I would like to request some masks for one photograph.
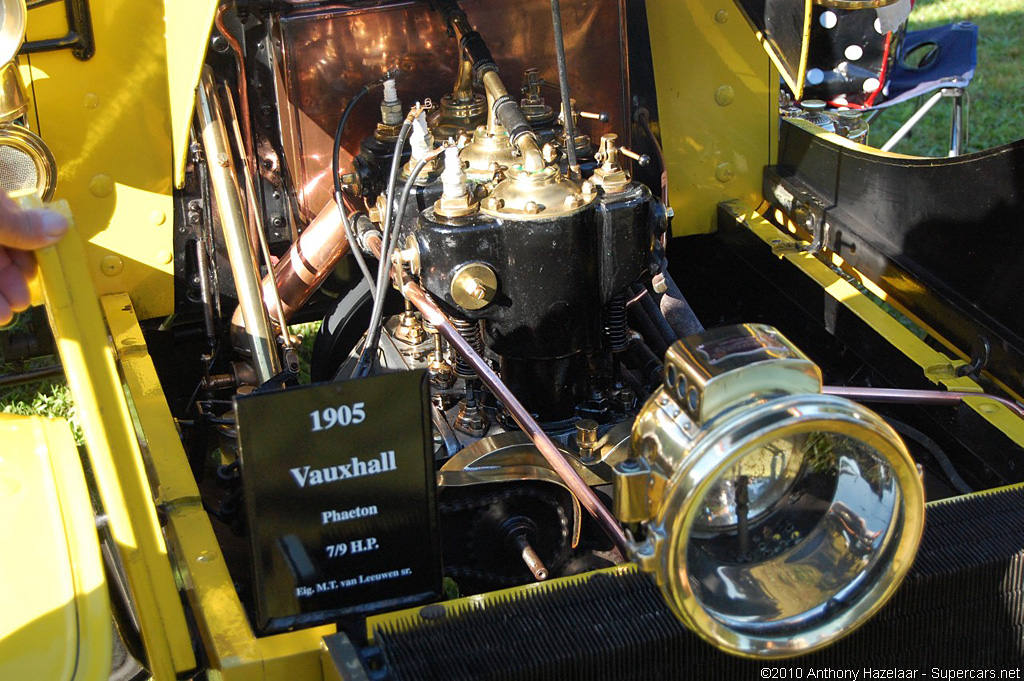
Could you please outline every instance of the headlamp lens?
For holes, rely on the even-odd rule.
[[[729,628],[755,635],[769,625],[776,631],[780,625],[809,626],[814,620],[827,618],[860,595],[861,587],[874,580],[876,569],[889,567],[889,550],[900,527],[900,490],[887,459],[871,446],[845,435],[819,431],[780,438],[742,453],[711,483],[685,545],[688,576],[695,598],[711,616]]]

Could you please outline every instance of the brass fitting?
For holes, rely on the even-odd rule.
[[[576,422],[576,433],[575,438],[579,451],[579,456],[581,460],[588,463],[593,461],[596,457],[596,453],[598,448],[598,439],[597,435],[598,427],[598,423],[591,419],[582,419]]]
[[[484,263],[469,263],[459,268],[452,280],[450,290],[453,300],[462,308],[468,310],[475,310],[483,308],[493,300],[497,293],[498,283],[494,270]]]

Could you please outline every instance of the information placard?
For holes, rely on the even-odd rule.
[[[435,496],[436,488],[426,372],[414,371],[239,397],[235,398],[244,492],[252,554],[258,630],[269,632],[350,615],[413,605],[441,595],[441,564]]]

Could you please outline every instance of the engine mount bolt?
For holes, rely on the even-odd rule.
[[[595,460],[597,455],[598,429],[598,423],[591,419],[582,419],[576,422],[576,442],[579,449],[580,459],[586,462],[590,462]]]
[[[715,93],[715,101],[720,106],[728,106],[735,100],[735,91],[730,85],[723,85],[718,88]]]
[[[115,255],[107,255],[101,260],[100,267],[101,271],[107,276],[111,277],[116,276],[122,273],[124,269],[124,263],[122,259]]]

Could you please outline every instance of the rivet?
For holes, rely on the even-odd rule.
[[[723,106],[727,106],[732,103],[735,97],[735,90],[730,86],[725,85],[718,87],[715,93],[715,100],[718,105]]]
[[[162,250],[158,252],[157,257],[158,261],[163,264],[170,264],[173,259],[173,255],[170,251],[166,250]]]
[[[217,154],[216,159],[218,164],[222,167],[227,167],[230,161],[228,156],[225,152],[221,152]]]
[[[208,551],[201,551],[197,557],[197,561],[202,562],[209,562],[215,559],[218,555],[214,552]]]
[[[718,181],[722,183],[727,183],[733,178],[734,172],[732,164],[728,162],[724,162],[717,166],[715,172],[715,176]]]
[[[100,101],[99,97],[93,93],[87,93],[84,97],[84,105],[86,109],[95,109],[99,107]]]
[[[108,196],[112,193],[114,186],[113,180],[109,176],[102,174],[98,174],[92,178],[89,184],[89,189],[92,194],[100,199]]]
[[[112,277],[119,275],[124,270],[124,264],[121,258],[115,255],[107,255],[101,260],[100,267],[101,271],[107,276]]]
[[[714,16],[717,23],[724,24],[728,21],[729,17],[728,10],[722,9],[716,12]]]
[[[164,224],[166,220],[166,215],[163,211],[159,210],[155,210],[150,214],[150,219],[153,224],[157,226]]]

